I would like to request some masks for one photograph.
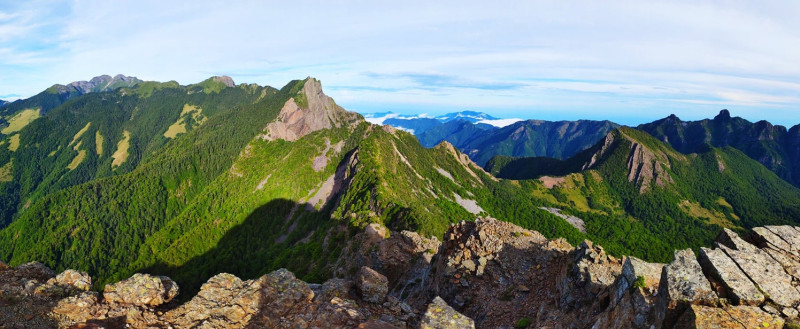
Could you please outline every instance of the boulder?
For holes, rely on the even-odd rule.
[[[168,277],[137,273],[127,280],[121,281],[115,284],[106,285],[103,294],[105,301],[111,303],[128,304],[140,306],[157,306],[170,301],[178,294],[179,290],[178,285]]]
[[[356,282],[356,286],[364,300],[373,303],[382,303],[388,293],[388,279],[383,275],[368,267],[363,266],[357,275]]]
[[[92,317],[93,312],[97,307],[98,303],[97,292],[84,292],[74,296],[68,297],[59,301],[53,309],[53,313],[65,317],[71,321],[78,322],[82,322],[86,321]]]
[[[475,328],[475,325],[473,320],[456,311],[445,302],[444,300],[437,296],[428,306],[427,310],[423,316],[420,327],[423,329],[452,329]]]
[[[699,261],[703,268],[725,286],[729,298],[737,305],[760,305],[764,300],[764,296],[747,276],[741,270],[731,258],[723,251],[719,249],[700,248]]]
[[[674,328],[716,328],[782,328],[784,324],[784,320],[777,316],[769,314],[756,307],[750,306],[741,306],[717,308],[697,305],[692,305],[681,317],[676,324]]]
[[[258,312],[260,305],[260,293],[258,292],[261,287],[257,282],[249,281],[245,282],[232,274],[222,273],[211,278],[203,285],[197,295],[185,304],[167,313],[165,318],[176,325],[182,327],[194,327],[204,323],[210,326],[243,326],[252,316]]]
[[[670,328],[684,311],[691,305],[714,305],[718,303],[717,297],[712,288],[710,283],[703,274],[701,267],[697,261],[691,248],[674,252],[674,261],[663,268],[658,294],[658,301],[656,307],[656,315],[659,321],[663,321],[664,327]]]
[[[88,291],[91,287],[92,283],[91,278],[86,272],[81,272],[69,269],[61,273],[47,281],[48,284],[56,285],[69,288],[80,291]]]

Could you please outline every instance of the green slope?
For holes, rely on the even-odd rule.
[[[302,98],[308,107],[311,96],[298,93],[305,82],[295,82],[261,101],[209,118],[207,123],[168,143],[142,160],[140,165],[129,173],[97,179],[42,197],[0,234],[0,258],[15,264],[37,259],[57,269],[77,268],[94,274],[98,285],[126,277],[136,270],[168,274],[190,291],[215,273],[230,272],[249,278],[284,266],[309,280],[318,281],[331,275],[330,263],[340,255],[341,242],[368,223],[379,222],[396,229],[411,229],[430,235],[442,235],[450,223],[473,219],[483,213],[541,231],[549,237],[567,237],[575,244],[586,236],[551,214],[537,209],[544,204],[528,197],[512,182],[495,180],[446,143],[429,150],[421,146],[411,134],[371,125],[358,119],[331,129],[318,130],[293,142],[262,139],[262,130],[275,116],[289,97]]]
[[[168,84],[154,92],[148,88],[146,96],[140,94],[140,86],[120,89],[110,92],[91,93],[67,100],[3,139],[17,138],[19,145],[15,150],[5,146],[0,146],[0,165],[14,162],[9,182],[0,183],[0,227],[4,227],[23,212],[37,199],[52,193],[99,178],[129,172],[166,145],[171,140],[163,135],[170,127],[179,121],[184,107],[190,105],[198,108],[202,115],[186,118],[180,121],[185,130],[191,130],[200,125],[196,118],[208,119],[230,111],[236,107],[255,102],[265,92],[275,93],[270,89],[227,88],[215,94],[193,93],[186,87]],[[43,96],[33,97],[34,102]]]
[[[508,159],[498,158],[493,161],[491,170],[505,177],[537,179],[521,182],[533,193],[556,202],[560,208],[568,208],[567,212],[584,219],[588,235],[613,252],[623,251],[650,259],[667,261],[673,249],[709,245],[722,227],[740,229],[772,224],[796,224],[800,214],[800,191],[736,149],[707,147],[696,153],[684,155],[643,132],[628,128],[620,128],[607,136],[605,140],[585,152],[565,161],[537,158]],[[633,166],[631,160],[639,156],[647,160]],[[543,187],[543,182],[550,184],[551,188]]]

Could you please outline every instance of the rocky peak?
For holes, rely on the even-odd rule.
[[[235,87],[235,85],[234,81],[231,77],[223,75],[224,76],[216,76],[212,77],[212,80],[223,84],[227,87]]]
[[[726,109],[722,109],[717,116],[715,116],[713,120],[716,121],[729,121],[731,118],[730,112]]]
[[[291,98],[285,103],[276,120],[268,124],[262,138],[268,140],[282,139],[288,141],[294,141],[308,134],[318,130],[336,128],[361,121],[360,115],[347,111],[336,104],[333,99],[323,93],[321,83],[317,80],[310,77],[303,81],[303,87]]]
[[[96,76],[88,81],[76,81],[67,85],[67,87],[72,87],[81,94],[96,92],[110,91],[111,90],[123,87],[131,87],[143,81],[135,77],[130,77],[119,74],[113,77],[106,75]]]

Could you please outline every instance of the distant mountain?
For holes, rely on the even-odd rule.
[[[424,147],[432,147],[444,141],[449,142],[461,150],[463,144],[483,134],[488,134],[499,128],[486,124],[478,124],[459,119],[445,122],[438,125],[421,133],[414,133]]]
[[[709,145],[716,147],[730,146],[743,152],[777,174],[780,177],[796,186],[800,186],[800,124],[788,129],[779,125],[774,125],[764,120],[753,123],[740,117],[732,117],[727,110],[722,110],[715,118],[696,121],[683,121],[674,115],[650,123],[639,125],[637,128],[646,132],[667,143],[680,152],[686,154],[705,148]]]
[[[407,131],[418,136],[430,130],[449,122],[460,121],[472,123],[482,130],[492,129],[504,126],[520,120],[518,119],[500,119],[492,116],[485,113],[472,111],[464,111],[460,112],[455,112],[433,117],[425,115],[403,115],[390,112],[372,113],[364,114],[365,119],[369,122],[376,124],[387,124],[399,129]],[[425,147],[430,147],[445,139],[441,139]],[[441,135],[440,132],[435,135]]]
[[[10,102],[3,100],[0,99],[0,107],[4,107],[6,105],[10,103]]]
[[[466,153],[473,161],[482,166],[494,156],[499,155],[518,157],[540,156],[565,159],[591,146],[619,125],[609,121],[593,121],[587,120],[554,122],[538,120],[500,119],[484,113],[471,111],[447,113],[436,117],[399,115],[390,112],[366,114],[367,121],[379,124],[387,124],[399,129],[405,130],[415,135],[423,146],[432,147],[444,141],[453,145],[462,152]]]
[[[56,84],[35,96],[10,103],[0,106],[0,117],[7,118],[20,112],[26,110],[32,110],[37,111],[37,115],[43,115],[52,109],[75,97],[91,93],[110,91],[122,88],[130,88],[142,83],[138,78],[119,75],[112,77],[108,75],[102,75],[91,79],[88,81],[78,81],[70,83],[66,85]],[[162,84],[155,82],[143,82],[151,87]],[[7,120],[0,119],[0,127],[7,123]]]
[[[516,157],[526,157],[537,156],[564,159],[568,158],[593,145],[608,133],[620,125],[607,121],[593,121],[589,120],[569,121],[551,121],[529,120],[518,122],[490,132],[476,134],[471,138],[453,144],[479,165],[485,165],[493,156],[502,155]]]
[[[86,94],[92,92],[96,92],[109,91],[123,87],[130,87],[134,86],[142,81],[135,77],[129,77],[119,74],[113,77],[106,75],[95,77],[88,81],[79,81],[73,82],[65,86],[57,85],[54,86],[59,93],[67,93],[73,91],[70,89],[73,89],[81,94]]]

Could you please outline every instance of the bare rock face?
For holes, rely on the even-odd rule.
[[[106,285],[103,294],[104,298],[107,302],[142,306],[146,305],[153,306],[157,306],[170,301],[177,295],[179,290],[177,284],[168,277],[160,276],[152,276],[148,274],[142,274],[136,273],[129,279],[110,285]]]
[[[343,126],[359,120],[359,114],[347,111],[335,104],[333,99],[324,94],[319,80],[309,78],[304,81],[303,89],[294,97],[288,100],[284,105],[276,120],[268,124],[262,138],[268,140],[282,139],[288,141],[294,141],[310,133],[320,130]]]
[[[700,264],[710,272],[712,276],[724,285],[727,290],[730,299],[736,304],[749,305],[760,305],[764,300],[764,296],[748,277],[724,251],[720,249],[715,249],[701,248],[699,255]]]
[[[11,268],[0,262],[0,326],[15,328],[92,328],[96,327],[171,328],[505,328],[520,327],[539,328],[778,328],[797,325],[800,301],[791,302],[797,281],[791,273],[800,256],[796,247],[800,233],[795,227],[769,227],[755,230],[746,240],[726,229],[718,238],[717,248],[700,248],[699,261],[690,249],[675,252],[675,260],[668,265],[649,263],[633,257],[614,258],[588,240],[575,248],[560,239],[549,241],[538,233],[489,217],[450,226],[442,242],[410,232],[388,232],[384,227],[373,225],[351,239],[342,256],[348,260],[334,264],[350,269],[321,284],[307,284],[283,268],[250,281],[225,273],[212,277],[190,301],[178,306],[167,302],[177,295],[177,287],[169,278],[140,274],[107,287],[103,295],[85,290],[92,282],[85,273],[69,270],[57,275],[41,263],[30,263]]]
[[[787,273],[783,266],[766,252],[750,244],[742,239],[735,233],[725,228],[718,239],[718,247],[726,253],[744,272],[751,281],[773,301],[779,305],[785,307],[793,307],[796,303],[800,302],[800,294],[793,284],[793,279],[791,275]]]
[[[636,142],[633,142],[627,165],[628,169],[628,181],[633,182],[639,187],[640,192],[644,192],[653,184],[660,186],[664,186],[668,183],[674,182],[664,167],[669,167],[669,162],[661,160],[655,152]]]
[[[372,303],[382,303],[386,297],[388,290],[388,281],[386,277],[372,269],[365,266],[360,269],[357,278],[356,285],[363,299]]]
[[[227,76],[215,76],[214,78],[213,76],[213,81],[222,83],[227,87],[235,87],[235,85],[234,81],[231,77]]]
[[[583,305],[596,303],[598,298],[606,300],[610,297],[609,292],[605,289],[614,283],[621,272],[621,265],[620,261],[606,254],[602,247],[593,245],[593,243],[587,240],[582,243],[574,252],[574,261],[567,275],[561,284],[561,305],[567,307],[579,308]]]
[[[656,313],[659,321],[663,321],[665,327],[671,327],[682,313],[691,305],[718,305],[718,299],[708,280],[703,274],[702,269],[697,260],[694,253],[691,249],[679,251],[675,251],[673,262],[664,267],[661,279]]]
[[[421,329],[452,329],[475,328],[475,325],[473,320],[457,312],[443,300],[437,296],[429,305],[423,317],[421,324]]]

